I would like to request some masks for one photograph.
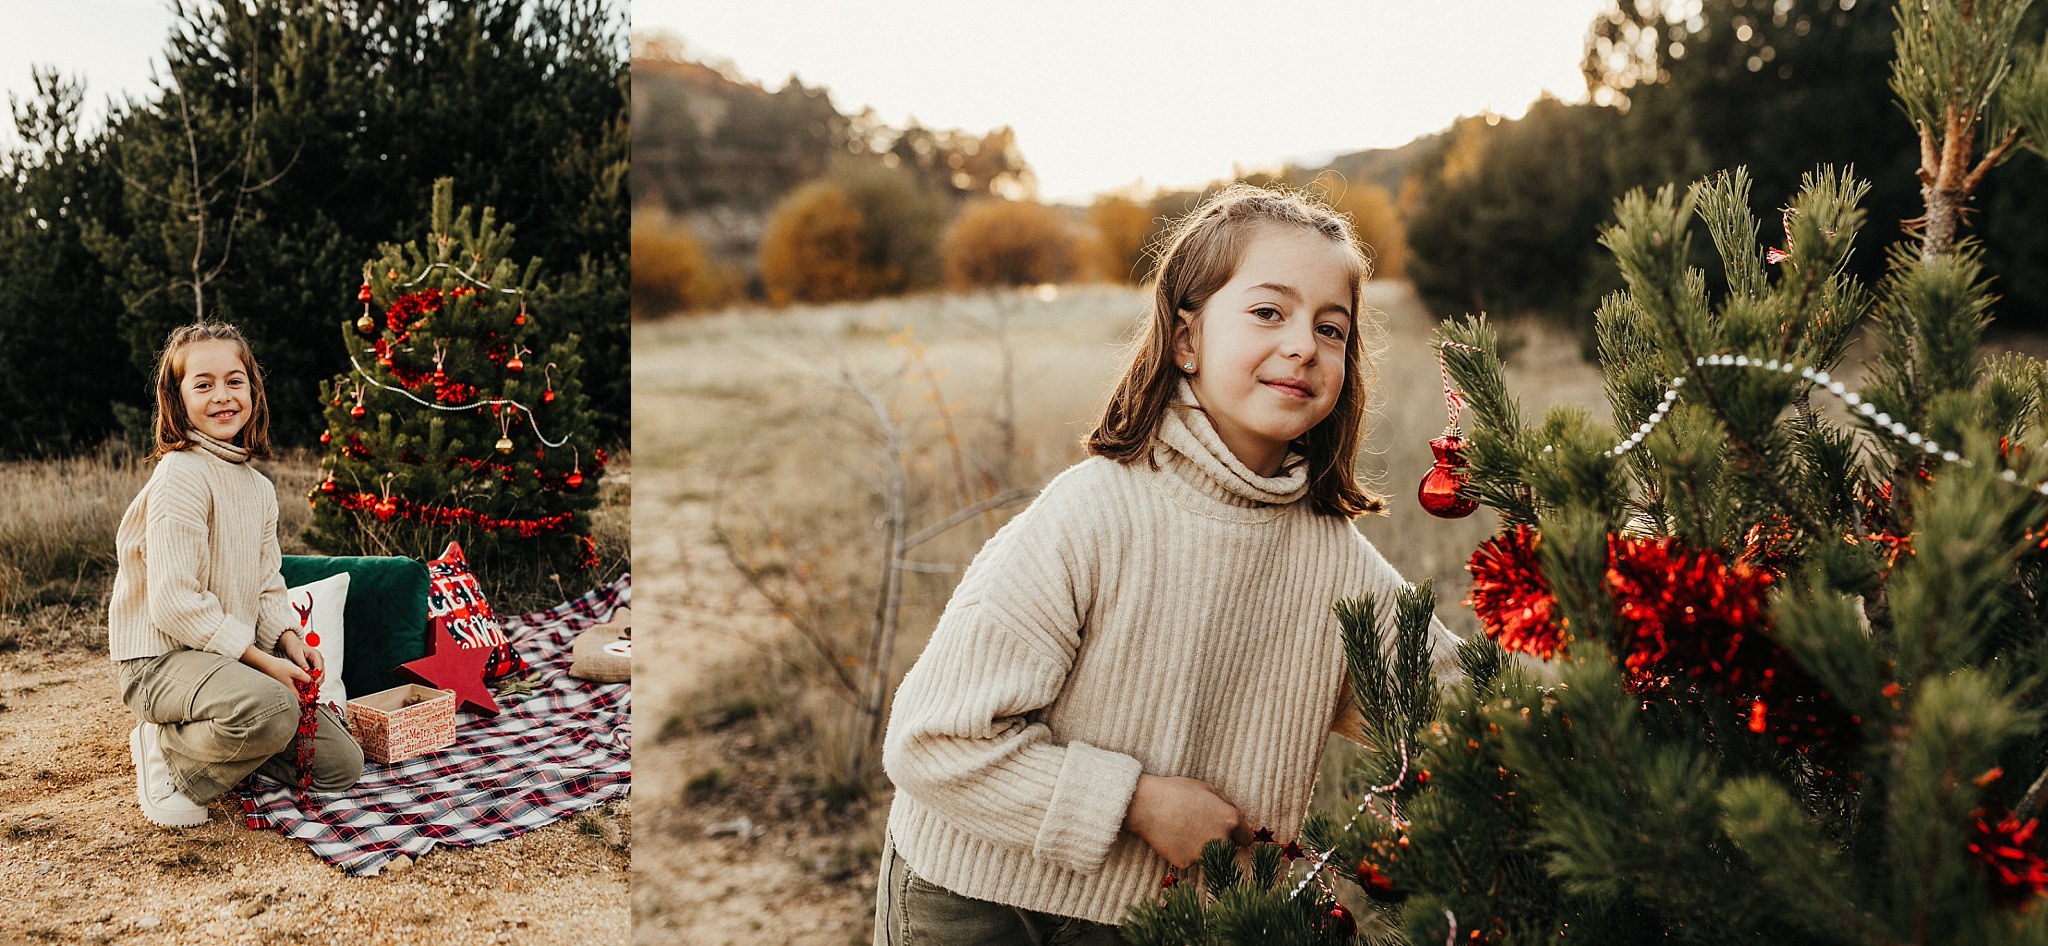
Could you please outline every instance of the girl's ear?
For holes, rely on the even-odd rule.
[[[1194,362],[1197,341],[1193,322],[1195,314],[1180,309],[1176,314],[1175,326],[1173,332],[1172,348],[1176,366]]]

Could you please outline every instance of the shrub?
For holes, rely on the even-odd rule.
[[[634,319],[660,316],[676,312],[714,309],[732,302],[740,293],[742,281],[734,267],[713,261],[688,223],[659,213],[636,214],[631,231],[631,308]]]
[[[1373,262],[1373,277],[1395,279],[1404,277],[1409,253],[1405,227],[1391,195],[1383,188],[1374,184],[1356,183],[1329,198],[1332,208],[1351,217],[1357,238],[1364,244]]]
[[[769,219],[759,252],[761,279],[771,302],[779,307],[795,302],[823,302],[864,299],[881,293],[887,274],[877,272],[867,261],[866,220],[842,186],[827,180],[815,180],[794,190],[779,203]]]
[[[921,184],[910,172],[871,161],[849,160],[836,164],[826,178],[839,188],[861,216],[861,262],[873,280],[874,294],[893,294],[935,286],[941,281],[938,249],[951,207],[947,198]]]
[[[1024,286],[1072,280],[1079,267],[1079,241],[1062,213],[1052,208],[1029,202],[986,201],[971,204],[961,212],[945,235],[942,250],[947,282],[957,288]]]
[[[1147,254],[1161,227],[1161,217],[1155,214],[1151,205],[1117,195],[1104,195],[1096,199],[1089,211],[1089,219],[1094,229],[1093,264],[1096,275],[1111,282],[1138,284],[1146,279],[1150,268]]]

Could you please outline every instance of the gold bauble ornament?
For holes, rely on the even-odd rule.
[[[366,312],[355,323],[359,331],[365,334],[369,334],[374,332],[376,328],[376,324],[373,318]]]
[[[496,450],[501,454],[508,454],[513,451],[514,446],[512,441],[508,436],[500,438],[496,444]]]

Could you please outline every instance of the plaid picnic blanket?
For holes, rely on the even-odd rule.
[[[287,836],[306,841],[317,856],[354,876],[375,875],[401,853],[417,858],[438,844],[470,846],[513,837],[628,793],[630,778],[630,683],[598,684],[568,676],[573,638],[631,602],[629,573],[607,586],[549,610],[502,620],[505,634],[541,681],[536,693],[499,697],[502,713],[493,719],[466,712],[458,714],[455,745],[392,765],[366,762],[363,777],[345,793],[308,793],[302,809],[296,790],[256,777],[242,783],[243,807],[252,828],[274,828]]]

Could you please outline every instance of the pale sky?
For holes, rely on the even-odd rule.
[[[106,113],[106,101],[126,93],[139,100],[149,97],[151,65],[161,66],[171,23],[167,0],[0,0],[0,81],[6,95],[27,101],[33,94],[31,68],[35,65],[54,65],[69,78],[84,78],[87,128],[97,128]],[[11,112],[0,119],[0,141],[15,141]]]
[[[1234,165],[1275,168],[1287,158],[1321,159],[1342,151],[1398,145],[1446,127],[1458,116],[1491,111],[1517,118],[1545,90],[1568,102],[1586,99],[1579,64],[1589,24],[1610,0],[1273,0],[1260,4],[1181,0],[1034,0],[1025,4],[949,0],[632,0],[633,31],[678,34],[695,56],[730,59],[742,73],[776,90],[794,72],[808,85],[825,85],[842,113],[868,106],[893,125],[913,115],[924,125],[982,130],[1010,124],[1047,201],[1084,201],[1098,192],[1132,186],[1191,186],[1232,174]]]

